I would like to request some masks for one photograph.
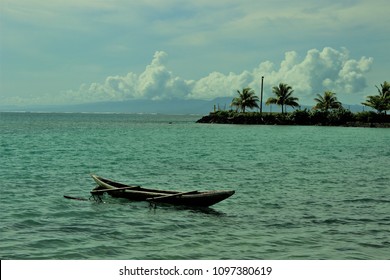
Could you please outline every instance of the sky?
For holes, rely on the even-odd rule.
[[[272,95],[272,87],[282,82],[291,85],[301,104],[312,105],[316,95],[328,90],[335,92],[342,103],[359,104],[369,95],[378,94],[375,86],[390,80],[390,35],[390,18],[388,14],[390,4],[389,0],[261,0],[199,0],[195,1],[173,0],[66,0],[0,0],[0,105],[16,105],[74,104],[105,101],[118,101],[135,99],[158,100],[177,98],[211,100],[218,97],[232,97],[244,87],[250,87],[260,94],[261,77],[264,76],[264,99]]]

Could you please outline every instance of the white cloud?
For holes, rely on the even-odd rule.
[[[295,94],[303,100],[310,98],[314,95],[325,90],[331,90],[343,94],[352,94],[362,92],[366,87],[366,80],[365,75],[370,69],[374,59],[363,57],[360,60],[350,59],[348,51],[345,48],[340,51],[327,47],[320,51],[316,49],[309,50],[304,58],[300,61],[296,52],[287,52],[284,59],[281,63],[279,69],[275,69],[274,65],[270,62],[261,65],[253,72],[267,76],[267,84],[271,86],[280,82],[289,83],[295,90]]]
[[[156,52],[151,62],[140,75],[131,72],[124,76],[110,76],[102,83],[93,83],[89,85],[83,85],[76,91],[67,91],[67,99],[77,102],[136,99],[148,99],[152,100],[176,98],[189,99],[210,99],[235,95],[237,89],[249,86],[258,91],[261,77],[265,75],[264,84],[265,96],[270,96],[272,87],[282,82],[291,85],[295,91],[295,95],[300,98],[301,102],[311,102],[313,96],[326,90],[330,90],[342,94],[352,94],[361,93],[366,87],[366,80],[365,75],[370,69],[373,62],[372,58],[362,57],[358,60],[350,58],[347,49],[337,50],[327,47],[322,50],[312,49],[307,52],[304,58],[300,59],[298,53],[294,51],[286,52],[284,57],[279,66],[269,61],[262,62],[258,67],[252,70],[247,70],[237,74],[232,72],[225,74],[218,72],[214,72],[198,80],[186,80],[175,75],[167,67],[167,53],[160,51]]]
[[[4,68],[0,94],[3,102],[46,103],[71,103],[109,100],[182,98],[209,99],[219,96],[233,96],[238,88],[249,85],[259,92],[260,76],[265,75],[265,95],[271,95],[271,87],[282,81],[291,84],[302,102],[324,89],[331,89],[339,93],[344,93],[354,101],[359,103],[364,93],[354,94],[364,89],[368,72],[372,64],[372,59],[361,55],[375,56],[376,64],[371,75],[370,87],[375,91],[373,84],[384,80],[389,58],[386,54],[389,44],[386,33],[390,18],[386,9],[388,0],[357,0],[339,1],[335,0],[321,1],[241,0],[190,1],[168,0],[159,1],[93,0],[0,0],[2,11],[0,29]],[[359,56],[353,57],[344,49],[305,50],[318,46],[327,46],[329,41],[334,46],[345,46]],[[155,50],[167,50],[174,58],[171,65],[167,63],[168,55],[158,52],[146,69],[145,57],[149,57]],[[287,46],[293,50],[281,57]],[[97,70],[87,69],[90,65],[96,66]],[[74,89],[58,94],[61,89]],[[89,82],[79,87],[83,81]]]
[[[292,86],[301,104],[312,104],[315,95],[326,90],[331,90],[340,95],[349,96],[359,95],[359,100],[366,87],[366,75],[370,70],[373,62],[372,58],[362,57],[358,59],[351,58],[347,49],[338,50],[327,47],[322,50],[310,49],[302,59],[296,51],[286,52],[284,58],[279,64],[269,61],[261,62],[258,67],[238,73],[231,72],[227,74],[219,72],[213,72],[206,76],[197,80],[187,80],[176,75],[167,67],[168,57],[167,53],[160,51],[155,52],[152,61],[145,68],[143,72],[139,74],[131,72],[125,75],[117,75],[109,76],[101,83],[82,84],[78,89],[65,91],[57,95],[42,95],[38,98],[20,99],[11,99],[7,102],[22,104],[72,104],[105,101],[120,101],[134,99],[156,100],[177,98],[184,99],[202,99],[209,100],[219,97],[231,97],[235,95],[237,90],[248,86],[253,88],[259,95],[261,76],[264,76],[264,97],[266,98],[272,95],[272,87],[282,82]]]
[[[203,78],[195,82],[191,92],[187,97],[193,99],[210,99],[218,97],[232,96],[237,90],[247,86],[254,81],[254,77],[252,72],[245,71],[240,74],[230,73],[227,75],[218,72],[214,72]]]
[[[186,81],[175,75],[166,67],[166,60],[167,54],[162,51],[157,51],[154,55],[152,62],[148,65],[142,73],[138,75],[131,72],[124,76],[110,76],[105,79],[104,83],[93,83],[90,85],[82,84],[78,90],[71,90],[66,93],[71,103],[99,101],[115,100],[117,101],[129,99],[149,99],[153,100],[175,98],[186,98],[193,84],[193,81]]]

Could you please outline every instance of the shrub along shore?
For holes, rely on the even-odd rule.
[[[310,110],[306,109],[302,110],[297,110],[290,113],[270,113],[248,112],[239,112],[232,110],[228,111],[222,110],[212,112],[208,115],[203,117],[196,122],[199,123],[235,124],[262,125],[304,125],[327,126],[363,127],[369,127],[390,128],[390,115],[375,113],[377,112],[369,111],[355,113],[343,108],[339,108],[341,109],[326,111]]]
[[[287,84],[281,83],[271,89],[276,97],[269,97],[265,104],[275,104],[281,107],[281,113],[262,113],[262,102],[251,88],[247,87],[241,91],[237,90],[238,96],[232,100],[231,107],[236,107],[235,111],[218,110],[213,112],[197,121],[199,123],[247,124],[270,125],[306,125],[329,126],[379,127],[390,128],[390,116],[386,115],[390,108],[390,84],[386,80],[380,87],[376,86],[378,93],[377,95],[368,96],[366,101],[361,104],[375,109],[377,112],[370,111],[354,113],[344,108],[337,98],[335,93],[331,91],[325,91],[322,95],[318,94],[314,100],[316,104],[311,110],[305,109],[287,113],[287,106],[295,108],[299,107],[298,98],[293,96],[294,89]],[[247,108],[251,109],[255,108],[259,108],[261,112],[246,112]]]

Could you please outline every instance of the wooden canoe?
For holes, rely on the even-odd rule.
[[[148,201],[154,203],[164,203],[176,205],[181,205],[193,207],[208,207],[217,203],[233,195],[236,192],[232,190],[210,191],[189,191],[185,192],[144,188],[140,186],[132,185],[127,185],[94,175],[90,175],[97,184],[97,187],[90,191],[92,195],[97,195],[107,193],[113,197],[125,198],[130,200],[139,201]]]

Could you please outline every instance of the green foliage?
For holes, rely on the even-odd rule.
[[[328,123],[331,125],[343,125],[354,120],[354,114],[349,110],[348,110],[341,107],[339,109],[330,111],[329,115],[328,116]]]
[[[259,99],[255,94],[254,90],[248,87],[249,88],[245,88],[240,92],[238,89],[237,92],[239,96],[234,98],[232,101],[231,106],[237,107],[237,111],[240,110],[245,113],[246,108],[257,108],[259,107],[258,103]]]
[[[231,105],[237,107],[237,110],[219,110],[208,115],[199,120],[198,122],[209,123],[253,124],[261,124],[272,125],[276,124],[283,125],[307,125],[356,126],[368,126],[390,127],[390,116],[386,115],[386,111],[390,110],[390,83],[385,81],[380,88],[376,86],[379,95],[368,96],[366,102],[361,103],[367,106],[374,108],[377,112],[370,111],[353,114],[350,110],[343,108],[341,103],[337,99],[336,94],[330,91],[325,91],[322,97],[319,93],[314,100],[318,103],[312,109],[296,110],[290,113],[285,113],[286,106],[299,107],[298,99],[292,96],[293,92],[292,87],[280,82],[279,86],[273,87],[273,91],[276,97],[270,97],[265,104],[275,104],[280,105],[282,109],[282,113],[269,113],[245,112],[245,108],[258,108],[258,98],[251,88],[244,88],[241,92],[237,91],[239,96],[234,98]]]
[[[314,98],[314,99],[317,103],[314,107],[313,109],[317,110],[328,111],[331,109],[338,109],[342,108],[342,104],[337,100],[336,93],[330,91],[326,91],[322,97],[320,94],[317,94],[317,98]]]
[[[379,114],[384,113],[386,114],[386,111],[390,110],[390,83],[389,83],[385,81],[382,85],[381,83],[381,87],[380,89],[377,85],[376,87],[378,91],[378,95],[374,95],[368,96],[366,101],[361,103],[364,104],[362,105],[368,106],[376,110]]]
[[[280,82],[279,86],[277,86],[273,87],[273,93],[277,96],[275,97],[270,97],[266,102],[267,105],[272,104],[276,104],[282,107],[282,115],[285,111],[287,106],[290,106],[294,108],[299,106],[298,102],[298,98],[292,96],[292,95],[294,91],[291,86],[288,85]]]
[[[234,111],[230,111],[220,110],[218,111],[217,111],[213,113],[212,114],[212,115],[217,117],[226,118],[231,117],[232,114],[236,114],[235,113]]]
[[[355,121],[363,123],[390,123],[390,116],[388,115],[378,113],[371,111],[366,111],[364,112],[360,112],[355,114],[354,117]]]
[[[368,122],[366,123],[372,122],[372,121],[376,116],[377,114],[374,112],[370,111],[366,111],[364,112],[360,112],[356,114],[355,115],[355,120],[359,122]]]
[[[310,110],[306,109],[302,110],[297,110],[290,113],[266,113],[250,112],[224,111],[223,110],[214,112],[198,121],[198,122],[209,123],[238,124],[245,124],[286,125],[312,125],[335,126],[348,126],[359,125],[370,126],[375,123],[383,124],[390,123],[390,115],[379,114],[372,111],[356,113],[354,114],[349,110],[342,108],[329,111]]]
[[[277,114],[274,114],[271,113],[267,114],[263,114],[262,119],[265,125],[266,124],[275,124],[279,123],[278,117]]]
[[[236,114],[239,114],[236,112],[231,110],[229,111],[224,110],[220,110],[209,114],[211,115],[207,116],[206,116],[200,120],[199,119],[200,122],[213,123],[228,123],[230,119],[234,118]]]
[[[328,119],[329,113],[329,111],[323,111],[315,110],[311,112],[310,116],[311,122],[312,124],[321,125],[328,125],[329,121]]]
[[[289,113],[288,118],[291,123],[296,124],[303,125],[307,125],[311,124],[311,113],[309,110],[305,109],[303,110],[297,110],[291,113]]]

